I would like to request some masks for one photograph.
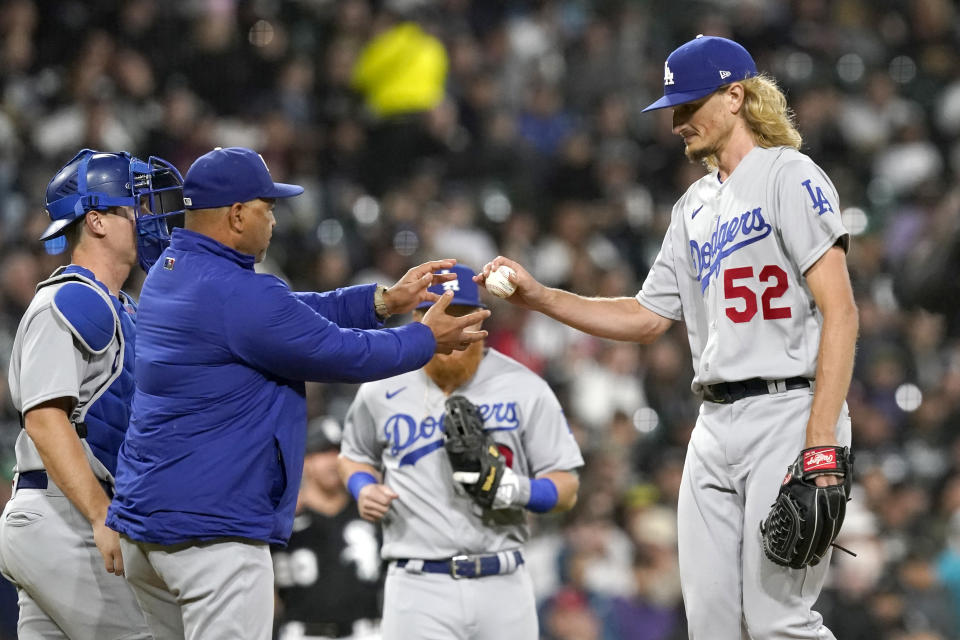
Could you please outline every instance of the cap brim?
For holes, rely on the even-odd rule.
[[[717,87],[672,93],[662,97],[642,110],[644,112],[676,106],[695,101],[708,95],[715,91]]]
[[[54,221],[48,226],[39,239],[40,241],[44,241],[52,239],[61,235],[65,232],[67,226],[68,226],[77,219],[63,219]]]
[[[273,183],[273,187],[269,193],[259,196],[262,198],[284,198],[297,196],[303,193],[304,189],[302,186],[283,183]]]

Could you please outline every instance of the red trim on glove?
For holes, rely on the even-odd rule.
[[[803,453],[803,473],[815,471],[834,470],[838,469],[837,458],[837,447],[821,447],[805,450]]]

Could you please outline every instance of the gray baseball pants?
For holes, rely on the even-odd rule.
[[[762,550],[759,526],[774,502],[787,469],[804,446],[806,424],[810,411],[812,392],[804,388],[779,394],[749,397],[730,404],[704,402],[687,450],[678,503],[678,543],[682,590],[687,613],[689,636],[692,640],[773,640],[785,638],[812,640],[836,640],[824,625],[820,614],[812,610],[826,578],[830,554],[816,566],[797,570],[783,567],[768,560]],[[850,445],[850,422],[845,406],[837,425],[837,437],[841,445]]]
[[[520,565],[513,573],[487,576],[474,579],[456,579],[449,575],[429,573],[413,574],[391,563],[385,583],[384,608],[381,629],[383,640],[536,640],[538,636],[538,621],[532,581],[524,565]]]
[[[17,634],[20,640],[120,640],[147,639],[151,636],[131,589],[123,578],[106,572],[102,557],[95,544],[91,525],[51,481],[46,489],[18,489],[5,507],[0,522],[0,572],[17,586],[20,611]]]
[[[207,542],[161,545],[138,542],[121,535],[121,545],[126,575],[156,640],[271,640],[273,624],[274,588],[273,565],[267,544],[231,538]]]

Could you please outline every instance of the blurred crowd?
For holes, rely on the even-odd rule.
[[[659,247],[675,200],[704,170],[684,159],[681,140],[670,133],[670,110],[641,114],[640,109],[661,94],[664,57],[699,32],[738,39],[786,91],[804,138],[803,149],[833,178],[853,240],[848,259],[861,316],[861,332],[849,405],[853,421],[856,483],[840,542],[859,556],[838,554],[819,607],[836,636],[845,640],[949,640],[960,637],[960,164],[960,11],[952,0],[371,0],[56,0],[0,0],[0,367],[5,372],[13,336],[36,283],[65,259],[36,240],[43,228],[42,195],[49,176],[82,146],[164,157],[182,170],[213,146],[250,146],[261,152],[276,180],[305,185],[306,195],[278,205],[278,225],[264,266],[301,290],[325,290],[356,283],[396,281],[411,265],[436,257],[454,257],[476,269],[500,253],[520,261],[541,281],[591,296],[635,295]],[[544,376],[559,396],[585,455],[579,504],[571,514],[535,518],[536,535],[527,548],[540,606],[542,638],[552,640],[665,640],[685,637],[676,555],[675,507],[685,446],[698,413],[685,330],[678,325],[652,347],[598,340],[492,299],[489,344]],[[354,386],[310,385],[309,416],[342,420]],[[0,461],[9,476],[18,426],[2,380],[0,390]],[[136,297],[141,273],[125,287]],[[0,608],[0,622],[16,614]]]

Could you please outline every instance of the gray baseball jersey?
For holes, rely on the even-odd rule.
[[[674,206],[671,222],[659,254],[636,298],[641,304],[664,317],[686,322],[695,373],[693,388],[697,392],[702,385],[753,378],[780,379],[797,376],[814,378],[822,320],[803,275],[839,239],[846,245],[847,233],[841,221],[836,190],[827,176],[809,157],[790,148],[753,148],[722,184],[714,171],[693,184]]]
[[[21,414],[46,401],[62,397],[74,398],[81,410],[72,417],[82,421],[86,411],[120,373],[122,369],[123,347],[116,339],[100,354],[92,354],[77,347],[70,329],[53,309],[53,298],[61,285],[53,284],[39,290],[23,316],[15,338],[10,360],[8,381],[12,404]],[[16,472],[44,469],[43,463],[26,431],[22,429],[16,443]],[[111,474],[94,455],[86,441],[81,441],[95,475],[102,480],[112,481]]]
[[[671,223],[659,255],[637,298],[641,304],[665,317],[686,322],[695,372],[693,387],[756,378],[771,380],[815,376],[822,319],[803,274],[834,244],[847,241],[835,189],[823,171],[806,156],[790,148],[751,149],[722,184],[715,171],[694,183],[674,207]],[[771,392],[725,404],[704,401],[688,447],[678,501],[678,545],[682,585],[690,638],[721,638],[760,637],[834,638],[813,608],[830,561],[799,571],[783,569],[763,557],[758,527],[775,498],[785,470],[804,445],[812,397],[812,388],[782,389],[776,386]],[[843,446],[850,443],[850,422],[844,407],[836,426],[836,438]]]
[[[82,640],[151,638],[136,598],[124,578],[107,573],[88,521],[50,480],[46,489],[18,487],[5,507],[0,524],[0,572],[18,587],[20,610],[17,635],[22,638],[71,638]],[[22,413],[48,400],[63,397],[77,399],[77,408],[70,417],[82,422],[87,410],[122,370],[123,346],[117,334],[99,354],[79,348],[69,327],[53,308],[52,300],[60,284],[51,284],[40,289],[20,322],[11,357],[9,379],[12,403]],[[16,472],[44,470],[43,462],[26,430],[21,430],[16,445]],[[92,452],[86,440],[80,440],[95,476],[109,483],[111,474]]]
[[[461,554],[497,552],[521,547],[529,535],[523,508],[484,511],[451,480],[452,469],[443,449],[441,426],[446,395],[420,370],[362,385],[347,415],[341,451],[346,458],[372,465],[384,472],[384,483],[400,495],[383,521],[384,541],[381,555],[386,559],[408,558],[439,559]],[[584,462],[556,398],[546,382],[519,363],[492,349],[488,349],[473,379],[456,391],[478,406],[486,427],[517,474],[531,477],[550,471],[577,469]]]

